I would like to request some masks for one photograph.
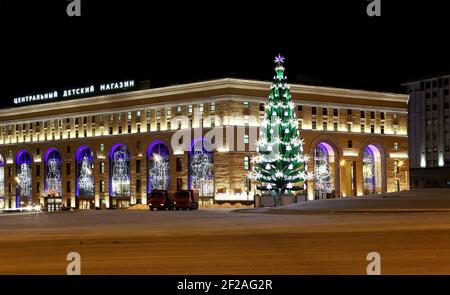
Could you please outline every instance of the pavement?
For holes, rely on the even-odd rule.
[[[17,215],[0,215],[0,274],[65,274],[68,263],[65,258],[69,252],[78,252],[81,257],[81,274],[262,274],[365,274],[367,265],[366,254],[375,251],[381,255],[382,274],[450,274],[450,220],[448,212],[426,212],[362,214],[267,214],[263,213],[243,214],[227,209],[202,209],[197,211],[154,211],[106,210]]]

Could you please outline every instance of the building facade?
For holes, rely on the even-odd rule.
[[[248,176],[257,138],[259,121],[264,117],[264,106],[270,86],[269,82],[234,79],[222,79],[196,83],[25,106],[0,110],[0,206],[4,208],[22,207],[32,203],[52,208],[58,204],[81,209],[96,208],[127,207],[135,203],[147,203],[147,193],[154,189],[166,188],[172,190],[192,188],[199,190],[202,202],[238,202],[251,201],[259,192]],[[301,85],[291,85],[292,98],[296,108],[301,137],[305,140],[304,153],[309,155],[307,170],[315,175],[304,185],[309,199],[340,197],[374,194],[409,189],[409,174],[407,120],[408,95]]]
[[[404,83],[410,96],[409,107],[409,151],[411,174],[411,188],[438,187],[450,187],[450,100],[449,87],[450,75],[445,75]]]

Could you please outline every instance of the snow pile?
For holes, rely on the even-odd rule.
[[[214,203],[215,204],[208,203],[206,203],[202,205],[201,208],[253,208],[253,205],[245,205],[241,203],[237,203],[233,204],[227,203],[220,204]]]
[[[138,204],[131,206],[126,209],[128,210],[148,210],[150,209],[148,205],[141,204]]]

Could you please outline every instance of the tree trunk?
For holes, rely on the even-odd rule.
[[[280,199],[281,193],[281,189],[277,188],[276,190],[275,201],[275,207],[279,207],[280,205]]]

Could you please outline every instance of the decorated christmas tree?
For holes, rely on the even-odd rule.
[[[294,105],[291,99],[290,88],[287,82],[287,78],[284,74],[284,57],[278,55],[275,59],[275,74],[269,94],[269,101],[265,106],[265,116],[260,126],[260,134],[257,143],[257,155],[252,158],[253,168],[251,175],[252,179],[261,182],[260,190],[272,190],[276,192],[275,205],[278,206],[280,195],[292,190],[302,190],[304,182],[308,177],[306,170],[307,157],[302,155],[303,149],[303,141],[300,137],[295,112]]]

